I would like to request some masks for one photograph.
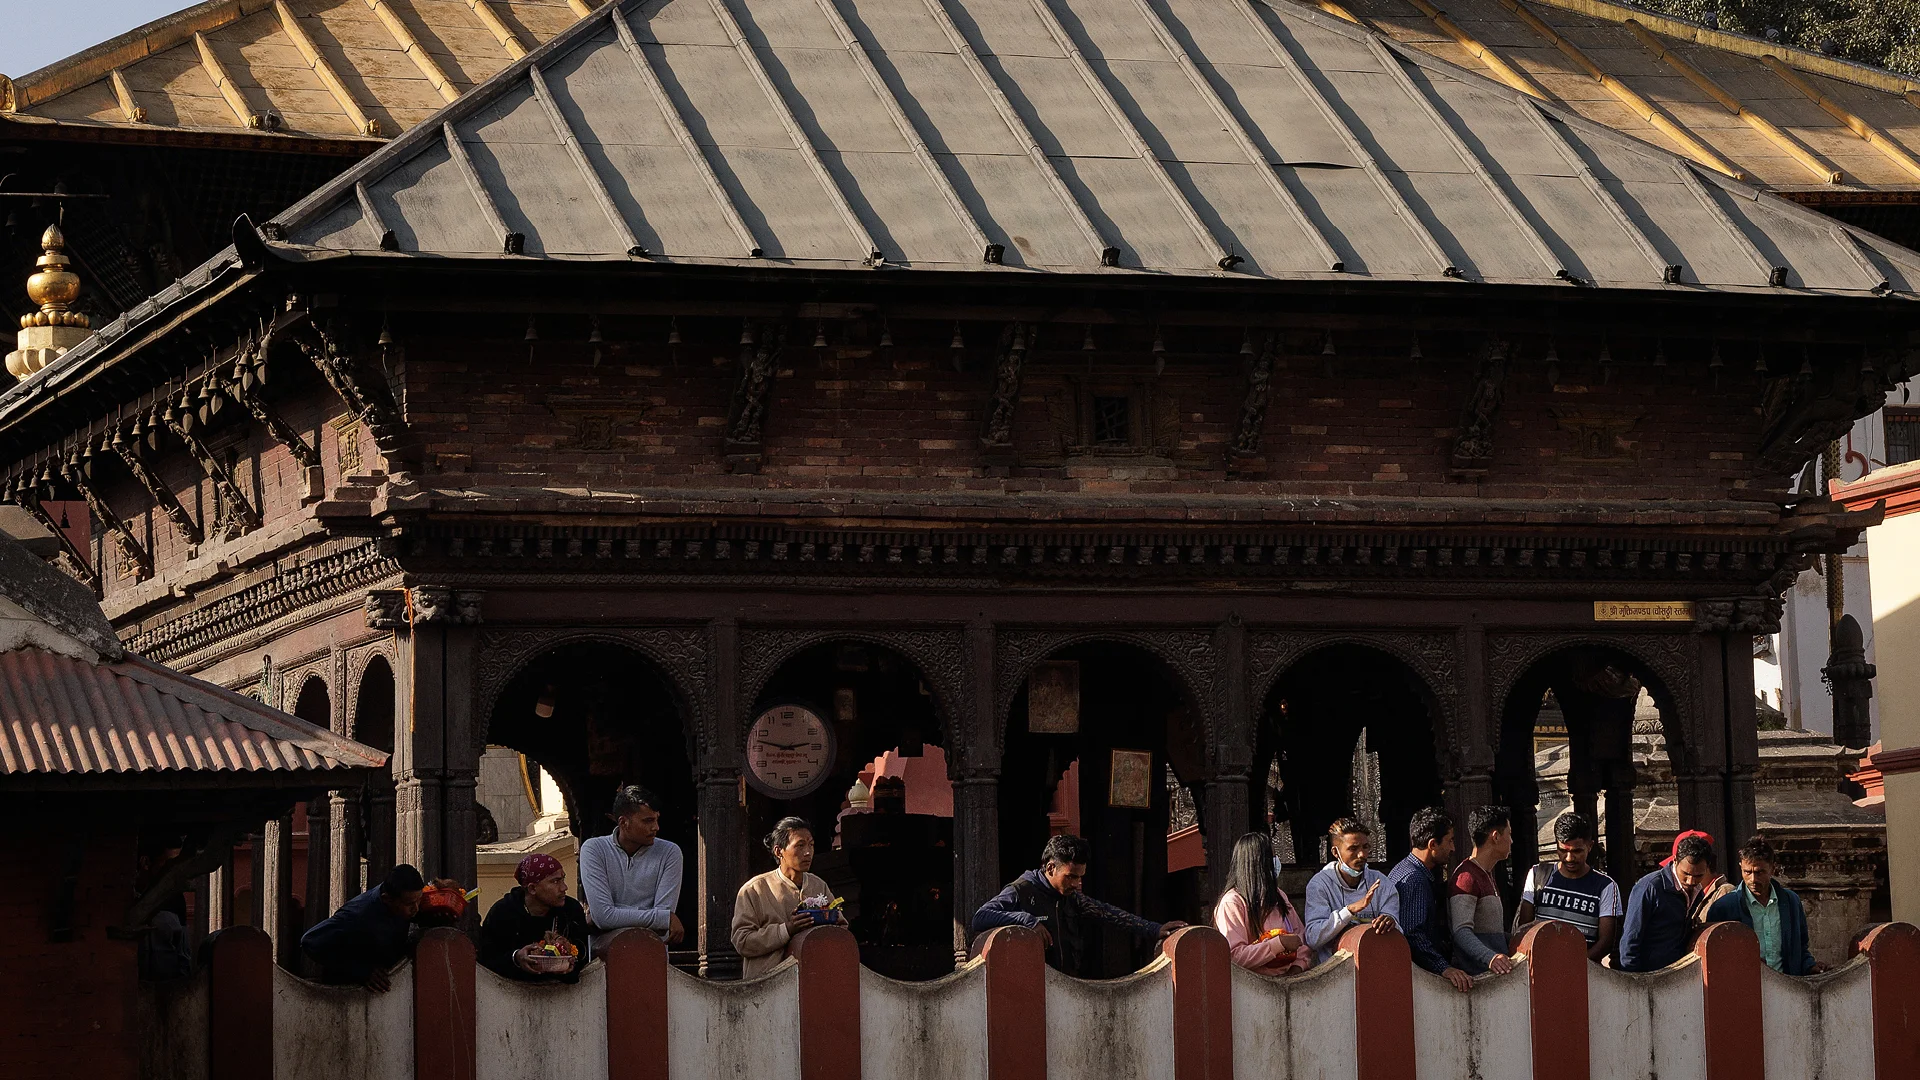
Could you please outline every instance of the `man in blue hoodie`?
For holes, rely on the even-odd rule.
[[[1797,894],[1773,880],[1778,864],[1776,852],[1763,837],[1755,836],[1737,853],[1743,885],[1714,902],[1708,910],[1708,922],[1739,921],[1755,931],[1764,964],[1786,975],[1805,976],[1819,973],[1825,969],[1813,959],[1808,947],[1807,924],[1803,905]]]
[[[1084,978],[1098,975],[1089,966],[1097,959],[1086,955],[1083,921],[1088,919],[1121,929],[1140,939],[1161,939],[1188,924],[1178,921],[1155,923],[1089,897],[1082,890],[1091,848],[1087,841],[1074,835],[1052,836],[1043,850],[1040,869],[1027,871],[979,909],[973,917],[970,930],[976,936],[1000,926],[1018,926],[1041,933],[1048,965],[1066,974]]]
[[[1308,882],[1304,911],[1307,944],[1322,958],[1333,953],[1343,932],[1355,925],[1366,924],[1382,930],[1393,929],[1400,916],[1400,897],[1396,885],[1388,884],[1385,874],[1369,865],[1371,838],[1369,827],[1353,818],[1340,818],[1329,829],[1333,859]]]

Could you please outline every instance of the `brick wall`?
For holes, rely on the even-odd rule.
[[[108,938],[107,927],[120,919],[132,896],[136,846],[132,827],[107,826],[84,835],[80,872],[71,913],[72,941],[50,942],[51,920],[73,831],[70,819],[7,812],[0,838],[0,864],[9,868],[9,885],[0,892],[0,936],[8,975],[0,985],[0,1072],[19,1077],[68,1076],[100,1080],[132,1080],[137,1071],[136,1024],[137,964],[133,942]]]

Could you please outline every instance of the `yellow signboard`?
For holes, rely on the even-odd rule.
[[[1694,604],[1688,601],[1595,601],[1594,606],[1594,617],[1596,621],[1613,622],[1689,622],[1694,619]]]

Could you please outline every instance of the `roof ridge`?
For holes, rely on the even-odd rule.
[[[1920,107],[1920,79],[1904,76],[1890,70],[1780,42],[1774,42],[1735,31],[1710,28],[1673,15],[1610,0],[1534,0],[1549,7],[1620,24],[1637,22],[1652,32],[1754,58],[1772,56],[1797,69],[1893,93],[1912,95],[1915,105]]]
[[[107,76],[111,71],[191,41],[194,35],[227,25],[271,7],[272,0],[207,0],[150,22],[10,81],[11,92],[5,95],[2,112],[29,108]]]

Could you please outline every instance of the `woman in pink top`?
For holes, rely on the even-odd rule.
[[[1273,976],[1293,974],[1310,968],[1314,961],[1313,950],[1304,943],[1302,922],[1277,881],[1269,836],[1261,833],[1247,833],[1234,844],[1228,886],[1215,907],[1214,926],[1228,941],[1232,962],[1259,974]]]

